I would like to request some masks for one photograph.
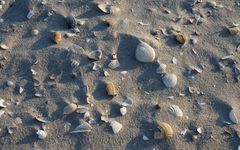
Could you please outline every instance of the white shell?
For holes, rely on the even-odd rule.
[[[159,66],[156,70],[157,75],[158,74],[162,74],[166,72],[167,65],[162,63],[159,63]]]
[[[144,141],[148,141],[149,139],[147,136],[143,135],[142,138]]]
[[[127,107],[132,105],[133,103],[133,101],[129,98],[128,97],[124,100],[123,101],[121,105],[124,106],[126,106]]]
[[[169,112],[173,115],[177,117],[182,117],[183,116],[183,112],[182,111],[179,107],[180,106],[174,105],[172,105],[168,107]]]
[[[5,50],[9,49],[9,47],[8,46],[4,44],[0,44],[0,49]]]
[[[122,128],[123,127],[122,124],[116,121],[111,121],[110,125],[112,128],[114,134],[118,133]]]
[[[71,63],[71,65],[73,69],[77,69],[79,67],[80,63],[76,60],[72,60]]]
[[[120,107],[120,112],[123,117],[127,112],[127,108],[126,107],[122,107],[121,109]]]
[[[120,64],[118,60],[116,58],[115,60],[111,60],[111,61],[108,66],[109,68],[114,69],[120,66]]]
[[[33,29],[31,33],[32,33],[32,35],[36,36],[37,34],[38,36],[39,32],[37,29]]]
[[[35,133],[37,134],[39,139],[45,139],[47,135],[46,131],[42,130],[39,130]]]
[[[30,19],[34,14],[34,13],[31,9],[27,15],[27,18]]]
[[[232,109],[229,114],[229,117],[232,122],[238,124],[239,120],[239,118],[237,116],[236,111],[235,113],[234,109]]]
[[[98,63],[93,63],[93,65],[92,70],[96,71],[100,69],[101,68],[100,65],[96,64]]]
[[[92,128],[90,124],[86,122],[83,123],[75,128],[71,133],[75,133],[86,132],[90,132]]]
[[[88,111],[84,113],[84,119],[86,119],[90,118],[90,111],[89,113]]]
[[[5,101],[4,99],[0,99],[0,108],[3,108],[8,107],[2,103],[6,102]]]
[[[153,62],[155,58],[155,54],[156,55],[154,50],[151,46],[144,42],[140,42],[142,43],[139,43],[136,49],[135,55],[136,59],[140,62],[146,63],[151,62]]]
[[[175,86],[176,86],[177,82],[177,76],[174,74],[168,74],[164,75],[162,79],[164,84],[165,84],[166,87],[171,88]]]

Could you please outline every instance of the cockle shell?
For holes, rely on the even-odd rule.
[[[171,88],[175,86],[176,86],[177,82],[177,76],[174,74],[168,74],[164,75],[162,79],[164,84],[165,84],[166,87]]]
[[[57,44],[62,40],[62,37],[61,32],[57,32],[59,31],[55,32],[54,33],[53,38],[53,42]]]
[[[160,133],[160,137],[158,138],[167,138],[165,139],[170,138],[173,136],[173,130],[171,126],[167,123],[163,122],[159,122],[158,125],[159,125]]]
[[[77,133],[86,132],[90,132],[92,128],[90,124],[86,122],[85,122],[81,124],[74,129],[71,133]]]
[[[240,115],[240,114],[237,114],[235,110],[236,109],[232,109],[229,114],[229,117],[232,122],[238,124],[239,123]]]
[[[124,126],[122,124],[116,121],[111,121],[110,125],[112,128],[114,134],[118,133],[122,128]]]
[[[78,106],[74,103],[72,103],[68,105],[64,108],[63,113],[65,115],[71,114],[72,113],[76,110]]]
[[[151,46],[144,42],[140,42],[137,47],[136,50],[135,55],[136,59],[140,62],[146,63],[153,62],[155,58],[155,54],[156,55],[154,50]]]
[[[117,94],[117,92],[115,87],[113,83],[107,83],[106,86],[106,90],[108,95],[111,96],[116,96]]]
[[[48,136],[47,135],[46,131],[42,130],[39,130],[35,133],[37,134],[39,139],[44,139]]]
[[[180,106],[174,105],[172,105],[168,107],[169,112],[175,116],[178,117],[182,117],[183,116],[183,112],[182,111],[179,107]]]

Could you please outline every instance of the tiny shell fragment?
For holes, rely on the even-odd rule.
[[[77,105],[73,103],[70,104],[64,108],[63,113],[65,115],[71,114],[72,113],[77,109]]]
[[[123,117],[127,112],[127,108],[126,107],[122,107],[121,109],[120,107],[120,112]]]
[[[113,83],[107,83],[106,88],[107,94],[110,96],[116,96],[117,94],[116,88],[115,87]]]
[[[62,40],[62,37],[61,32],[57,32],[59,31],[55,32],[54,31],[53,42],[57,44],[58,43]]]

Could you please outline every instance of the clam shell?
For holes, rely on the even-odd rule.
[[[111,121],[110,125],[112,128],[114,134],[118,133],[122,128],[124,126],[122,124],[116,121]]]
[[[96,61],[100,60],[102,57],[102,51],[100,50],[96,50],[98,51],[93,51],[87,54],[87,58],[91,60]]]
[[[166,87],[171,88],[175,86],[176,86],[177,82],[177,76],[174,74],[168,74],[164,75],[162,79],[164,84],[165,84]]]
[[[71,114],[72,113],[76,110],[78,106],[76,104],[72,103],[68,105],[64,108],[63,113],[65,115]]]
[[[119,67],[120,65],[119,61],[116,59],[115,60],[111,60],[108,66],[109,68],[114,69]]]
[[[162,138],[171,138],[173,135],[173,130],[171,126],[167,123],[163,122],[159,122],[158,125],[159,123],[159,128],[161,132],[162,136]]]
[[[39,130],[35,133],[37,134],[39,139],[44,139],[48,136],[47,135],[46,131],[42,130]]]
[[[123,117],[127,112],[127,108],[126,107],[122,107],[121,109],[120,107],[120,112]]]
[[[140,42],[137,47],[136,50],[135,55],[136,59],[140,62],[146,63],[153,62],[155,58],[155,54],[156,55],[154,50],[151,46],[144,42]]]
[[[238,117],[234,109],[232,109],[229,114],[229,117],[232,122],[238,124],[239,120],[239,115]]]
[[[90,124],[86,122],[85,122],[81,124],[74,129],[71,133],[79,133],[86,132],[90,132],[92,128]]]
[[[177,117],[182,117],[183,116],[183,112],[182,111],[179,107],[180,106],[174,105],[172,105],[168,107],[169,112],[173,115]]]
[[[110,96],[116,96],[117,94],[116,88],[115,87],[113,83],[107,83],[106,88],[107,94]]]
[[[57,32],[59,31],[55,32],[54,31],[53,42],[57,44],[62,40],[62,37],[61,32]]]
[[[0,99],[0,108],[4,108],[8,106],[4,105],[5,100],[4,99]]]
[[[175,37],[177,41],[181,44],[185,44],[185,43],[187,40],[187,36],[182,34],[177,34]]]
[[[10,48],[8,46],[4,44],[0,44],[0,49],[4,50],[8,50]]]

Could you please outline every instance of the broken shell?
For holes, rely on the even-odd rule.
[[[71,28],[75,28],[77,25],[77,23],[74,17],[73,16],[69,16],[65,18],[65,20],[67,24],[68,27]]]
[[[133,101],[129,98],[128,97],[124,100],[123,101],[121,105],[124,106],[126,106],[127,107],[132,105],[133,103]]]
[[[14,83],[13,82],[8,80],[7,83],[8,88],[9,87],[13,87],[14,85]]]
[[[213,8],[216,8],[217,4],[216,1],[209,1],[207,2],[208,6],[209,6]]]
[[[110,76],[109,72],[105,70],[104,69],[104,73],[103,71],[105,77],[106,77]]]
[[[39,139],[44,139],[48,136],[47,135],[46,131],[42,130],[39,130],[35,133],[37,134]]]
[[[21,87],[19,87],[19,94],[22,94],[24,91],[25,90]]]
[[[168,74],[164,75],[162,79],[164,84],[165,84],[166,87],[171,88],[175,86],[176,86],[177,82],[177,76],[174,74]]]
[[[174,105],[172,105],[168,107],[169,112],[173,115],[177,117],[182,117],[183,116],[183,112],[182,111],[179,107],[180,106]]]
[[[155,58],[155,54],[156,55],[154,50],[151,46],[144,42],[140,42],[137,47],[136,50],[135,55],[136,59],[140,62],[148,63],[149,62],[153,62]]]
[[[77,69],[79,67],[80,63],[76,60],[72,60],[71,63],[72,69]]]
[[[200,127],[198,127],[197,130],[198,133],[201,134],[203,133],[202,128]]]
[[[28,14],[27,13],[27,18],[30,19],[34,14],[33,10],[30,10]]]
[[[0,117],[6,112],[4,110],[0,110]]]
[[[159,128],[161,132],[161,137],[159,138],[171,138],[173,135],[173,130],[171,126],[167,123],[163,122],[159,122],[158,125],[159,123]]]
[[[127,108],[126,107],[122,107],[121,109],[120,107],[120,112],[123,117],[127,112]]]
[[[187,36],[182,34],[177,34],[175,37],[176,40],[181,44],[185,44],[187,40]]]
[[[148,141],[149,139],[147,136],[143,135],[142,138],[144,141]]]
[[[55,32],[54,31],[53,42],[57,44],[62,40],[62,37],[61,32],[57,32],[59,31]]]
[[[106,90],[108,95],[111,96],[116,96],[117,94],[117,92],[115,87],[113,83],[107,83],[106,86]]]
[[[88,111],[88,107],[80,105],[78,105],[77,112],[82,114],[87,112]]]
[[[156,73],[159,74],[167,73],[166,72],[167,65],[159,62],[158,61],[159,65],[157,69],[156,68]]]
[[[235,35],[239,33],[240,32],[240,28],[238,27],[232,27],[228,28],[228,30],[229,31],[231,35]]]
[[[87,58],[91,60],[96,61],[100,60],[102,57],[102,51],[100,50],[96,50],[98,51],[93,51],[87,54]]]
[[[88,111],[84,113],[84,119],[86,119],[90,118],[90,111],[89,113]]]
[[[79,133],[86,132],[90,132],[92,128],[90,124],[86,122],[85,122],[81,124],[74,129],[71,133]]]
[[[111,61],[108,66],[109,68],[114,69],[119,67],[120,65],[119,61],[116,59],[115,60],[111,60]]]
[[[5,101],[4,99],[0,99],[0,108],[3,108],[8,107],[2,103],[6,102]]]
[[[106,123],[109,122],[109,118],[105,115],[101,115],[101,121],[106,122]]]
[[[239,120],[239,117],[236,113],[234,109],[232,109],[229,114],[229,117],[232,122],[238,124]]]
[[[122,128],[123,127],[122,124],[116,121],[111,121],[110,125],[112,128],[114,134],[118,133]]]
[[[70,104],[64,108],[63,113],[65,115],[71,114],[72,113],[77,109],[77,105],[73,103]]]
[[[0,44],[0,49],[4,50],[8,50],[10,48],[8,46],[4,44]]]

